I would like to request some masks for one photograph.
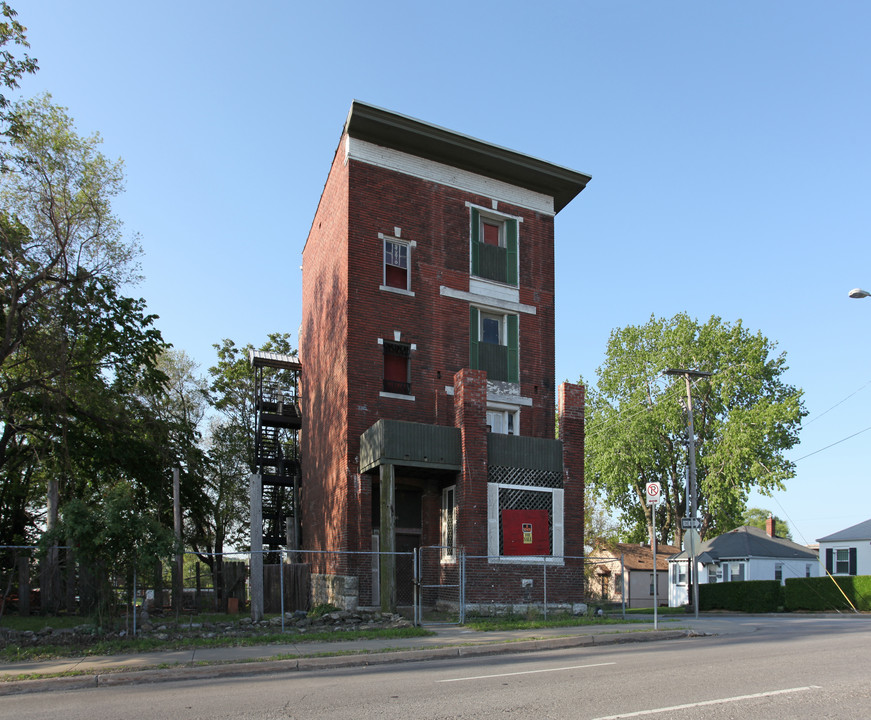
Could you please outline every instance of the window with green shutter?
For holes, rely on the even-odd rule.
[[[470,306],[470,368],[487,371],[487,379],[519,383],[519,319],[517,315],[505,315]]]
[[[501,217],[484,213],[475,208],[471,208],[471,267],[473,276],[511,285],[518,285],[518,220],[511,218]]]

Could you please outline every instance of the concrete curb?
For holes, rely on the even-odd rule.
[[[360,654],[242,662],[199,666],[179,666],[170,668],[150,669],[67,677],[58,677],[6,682],[0,682],[0,696],[19,694],[83,689],[187,680],[204,680],[270,674],[361,667],[454,658],[520,653],[582,647],[668,640],[697,636],[690,630],[669,630],[595,635],[581,635],[552,638],[480,644],[451,645],[428,649],[400,650]]]

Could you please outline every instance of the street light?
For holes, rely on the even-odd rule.
[[[708,372],[685,369],[668,368],[663,371],[663,375],[681,375],[685,377],[687,392],[688,438],[689,474],[689,480],[691,504],[691,515],[693,519],[697,518],[697,496],[696,473],[695,445],[691,389],[691,378],[711,377],[712,373]],[[699,614],[698,583],[698,571],[696,563],[695,547],[691,547],[691,564],[693,591],[694,613],[697,619]]]
[[[848,294],[849,297],[855,299],[860,299],[865,298],[871,296],[871,292],[858,288],[853,288]]]

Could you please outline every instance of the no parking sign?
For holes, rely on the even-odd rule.
[[[646,484],[646,497],[647,505],[655,505],[659,503],[661,498],[661,484],[658,482],[651,482]]]

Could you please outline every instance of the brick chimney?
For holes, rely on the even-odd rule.
[[[768,536],[772,537],[776,537],[775,532],[775,519],[772,515],[768,515],[770,516],[766,519],[765,530]]]

